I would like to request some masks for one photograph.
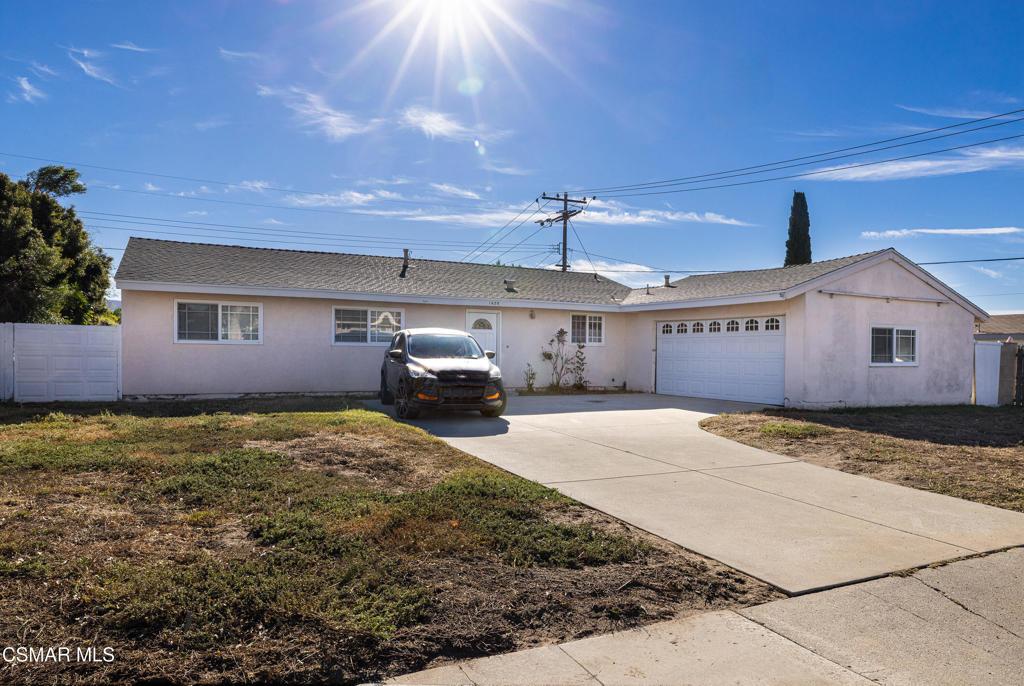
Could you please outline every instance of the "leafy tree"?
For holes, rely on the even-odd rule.
[[[786,254],[784,266],[788,266],[811,263],[812,259],[811,253],[810,220],[806,198],[803,192],[794,191],[789,222],[789,231],[786,243]]]
[[[86,191],[76,170],[58,166],[45,166],[26,175],[25,179],[17,182],[0,173],[0,321],[86,324],[110,323],[112,315],[103,303],[109,284],[111,259],[92,243],[73,206],[63,207],[57,199]]]

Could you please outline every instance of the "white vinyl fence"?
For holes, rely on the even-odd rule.
[[[75,401],[115,401],[121,397],[121,327],[36,324],[8,324],[0,326],[0,399],[22,402]]]

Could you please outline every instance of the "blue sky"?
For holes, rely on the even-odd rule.
[[[372,0],[365,2],[133,2],[3,3],[0,12],[0,171],[19,177],[41,163],[20,155],[149,172],[141,175],[81,166],[90,193],[75,200],[98,242],[117,258],[129,235],[253,245],[396,254],[407,244],[417,258],[460,259],[544,191],[584,189],[709,173],[843,148],[1024,108],[1024,3],[574,2],[511,0]],[[598,198],[574,223],[597,268],[636,285],[660,281],[660,275],[617,272],[638,265],[678,269],[742,269],[781,265],[791,193],[802,189],[809,199],[815,260],[894,246],[915,261],[1024,256],[1024,142],[1023,138],[908,160],[767,183],[642,197]],[[1024,310],[1024,261],[931,267],[936,274],[992,312]],[[481,257],[506,261],[550,266],[560,231],[527,221]],[[774,175],[809,171],[1024,134],[1023,122],[875,154],[791,169]],[[577,238],[570,237],[575,266],[591,268]]]

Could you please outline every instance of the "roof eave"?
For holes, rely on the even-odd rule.
[[[570,301],[551,301],[520,298],[471,298],[451,296],[413,295],[317,289],[282,288],[147,281],[126,279],[116,281],[118,288],[123,291],[140,291],[259,297],[283,297],[362,301],[381,303],[448,305],[479,307],[491,307],[598,311],[607,312],[619,311],[620,307],[617,302],[605,303]]]

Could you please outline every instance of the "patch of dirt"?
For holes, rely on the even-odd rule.
[[[355,477],[376,487],[391,492],[405,492],[427,488],[447,477],[453,465],[452,451],[445,446],[440,447],[431,439],[401,439],[388,434],[365,433],[341,433],[325,431],[312,435],[284,441],[248,441],[244,447],[282,454],[292,459],[300,469],[315,470],[334,476]]]
[[[941,493],[1007,509],[1024,511],[1024,412],[1019,408],[954,407],[950,408],[887,408],[849,412],[818,412],[794,410],[777,410],[740,414],[725,414],[703,420],[700,425],[705,430],[739,442],[827,467],[902,485]],[[795,437],[784,432],[761,430],[784,419],[828,428],[825,434]]]

